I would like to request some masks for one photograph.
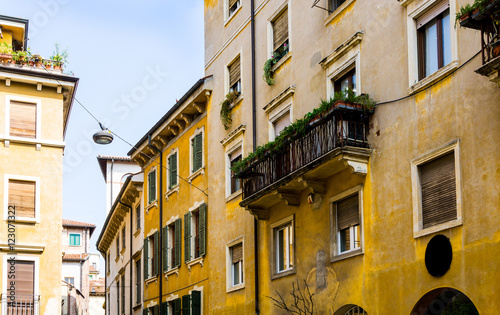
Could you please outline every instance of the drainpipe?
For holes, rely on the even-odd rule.
[[[129,282],[130,280],[129,290],[130,294],[129,299],[129,308],[130,306],[129,314],[133,314],[133,297],[132,299],[133,293],[133,287],[132,283],[133,283],[132,279],[133,275],[132,268],[133,267],[132,260],[132,240],[133,242],[132,233],[132,226],[133,222],[132,215],[132,206],[126,204],[121,201],[121,198],[118,198],[118,202],[124,206],[129,208],[130,210],[130,226],[129,230],[130,238],[129,259],[129,265],[130,275]]]
[[[256,121],[256,86],[255,59],[255,5],[254,0],[251,0],[250,4],[251,14],[251,47],[252,81],[252,121],[253,151],[255,152],[257,140]],[[259,305],[259,278],[258,273],[259,269],[258,265],[259,261],[258,257],[258,222],[257,218],[254,218],[254,254],[255,260],[254,264],[255,268],[254,272],[255,274],[255,314],[260,314]]]
[[[162,236],[162,216],[163,218],[162,209],[162,199],[163,201],[162,193],[163,189],[162,188],[162,180],[163,168],[162,151],[157,148],[151,144],[151,135],[148,135],[148,140],[149,146],[153,148],[159,155],[160,160],[159,175],[159,193],[158,197],[159,201],[158,205],[159,207],[159,242],[158,246],[159,250],[161,247],[160,245],[163,239]],[[159,284],[159,315],[162,315],[162,307],[161,309],[162,295],[162,256],[160,249],[158,257],[158,274],[160,275]]]

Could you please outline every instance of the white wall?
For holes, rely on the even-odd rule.
[[[107,170],[106,179],[106,212],[108,213],[118,194],[120,190],[125,179],[123,176],[128,173],[136,173],[141,171],[141,167],[133,162],[114,161],[112,168],[112,162],[108,159],[106,170]],[[110,170],[113,168],[113,171]]]

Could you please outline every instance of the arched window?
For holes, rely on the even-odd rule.
[[[432,290],[421,297],[412,310],[411,315],[442,315],[461,314],[480,315],[474,304],[465,294],[455,289],[447,287]]]
[[[358,306],[354,306],[350,308],[343,314],[346,315],[367,315],[367,312],[363,310],[364,309]]]

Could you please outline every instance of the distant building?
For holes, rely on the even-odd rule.
[[[99,265],[100,255],[98,254],[90,254],[89,257],[89,280],[96,280],[99,278],[100,270]]]
[[[90,280],[89,285],[90,296],[89,303],[89,314],[94,315],[101,315],[105,314],[105,278],[99,278],[94,280]]]

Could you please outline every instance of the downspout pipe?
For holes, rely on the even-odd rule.
[[[158,244],[158,248],[162,247],[160,245],[163,239],[162,232],[162,222],[163,214],[162,199],[163,201],[162,194],[163,190],[162,186],[163,180],[163,166],[162,151],[155,147],[151,142],[151,136],[152,135],[148,134],[148,142],[149,146],[159,154],[160,161],[159,174],[159,193],[158,197],[159,201],[158,203],[159,209],[159,240],[160,244]],[[162,300],[162,254],[159,253],[158,258],[158,274],[160,275],[159,284],[159,315],[162,315],[162,310],[161,306]]]
[[[123,203],[120,196],[120,198],[118,198],[118,202],[124,206],[129,208],[130,210],[130,226],[129,230],[130,238],[129,261],[130,278],[129,279],[130,284],[129,287],[130,296],[129,301],[129,314],[133,314],[133,284],[132,277],[133,279],[133,275],[132,266],[133,268],[132,259],[132,240],[133,242],[132,233],[132,226],[133,222],[132,213],[132,206],[127,204]]]
[[[253,151],[255,152],[257,140],[256,112],[256,70],[255,41],[255,5],[254,0],[251,0],[250,4],[251,14],[251,55],[252,73],[251,77],[252,83],[252,121]],[[258,222],[257,218],[254,218],[254,255],[255,259],[254,263],[255,285],[255,314],[260,314],[259,305],[259,276],[258,233]]]

